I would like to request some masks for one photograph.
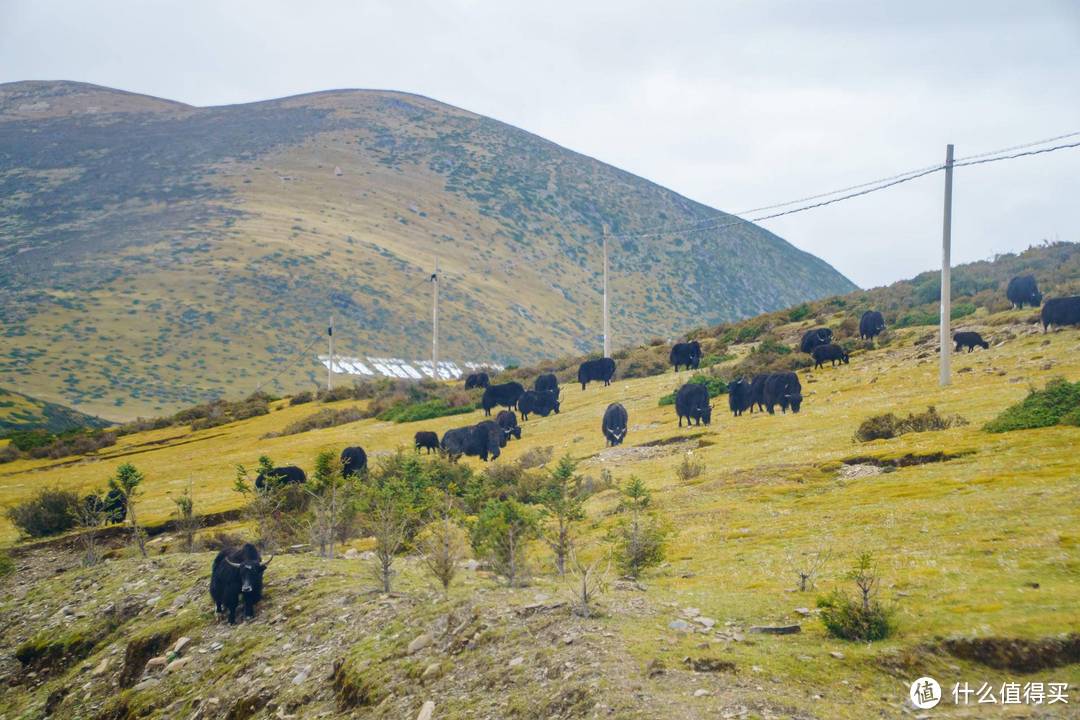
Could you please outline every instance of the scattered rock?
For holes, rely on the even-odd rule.
[[[476,560],[471,558],[466,560],[461,563],[461,568],[468,571],[474,571],[480,567],[480,563]]]
[[[698,688],[700,689],[695,690],[693,694],[694,697],[702,697],[711,695],[711,692],[703,688]]]
[[[706,629],[710,629],[716,624],[716,620],[708,617],[702,616],[694,617],[694,621],[700,624],[706,628]]]
[[[167,665],[167,658],[164,656],[157,656],[149,659],[144,667],[144,672],[148,674],[154,671],[162,669]]]
[[[840,651],[830,651],[830,656],[836,659],[842,659],[846,656]]]
[[[411,655],[425,648],[431,644],[433,640],[432,634],[427,633],[423,633],[410,642],[407,649],[407,653]]]
[[[432,700],[428,700],[423,705],[416,719],[417,720],[432,720],[435,704]]]
[[[804,617],[811,615],[811,609],[804,607],[798,607],[800,608],[795,608],[794,612]]]
[[[437,662],[433,662],[426,667],[423,672],[421,678],[427,680],[440,674],[441,664]]]
[[[705,657],[695,658],[687,657],[683,659],[683,664],[696,672],[736,672],[736,667],[735,663],[717,658]]]
[[[109,658],[105,657],[93,670],[91,674],[93,677],[97,677],[103,674],[107,671],[109,664]]]
[[[801,626],[797,624],[792,625],[778,626],[751,626],[748,631],[752,633],[782,635],[801,633]]]
[[[160,679],[156,678],[148,678],[143,680],[134,686],[132,690],[139,691],[144,690],[155,686],[160,683]]]
[[[354,548],[350,548],[344,553],[343,557],[350,560],[359,558],[360,552]]]
[[[700,609],[693,607],[688,607],[683,609],[682,614],[685,617],[690,618],[694,618],[700,615]]]
[[[666,672],[666,668],[662,660],[658,658],[653,658],[645,665],[644,674],[649,678],[654,678],[664,674]]]
[[[693,632],[693,627],[687,622],[681,619],[677,619],[669,622],[668,628],[680,632]]]
[[[191,657],[181,657],[170,662],[165,668],[165,673],[173,672],[180,669],[191,661]]]
[[[191,640],[189,636],[181,636],[172,647],[172,652],[178,654],[189,644]]]
[[[293,677],[292,682],[295,685],[300,685],[304,683],[308,678],[310,674],[311,668],[310,664],[301,670]]]
[[[514,667],[522,665],[524,662],[524,656],[517,656],[508,662],[509,667]]]

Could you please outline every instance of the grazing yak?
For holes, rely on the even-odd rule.
[[[670,352],[669,361],[674,367],[675,372],[679,371],[680,366],[685,366],[686,369],[698,369],[701,358],[701,348],[699,342],[695,341],[685,343],[678,343],[674,344]]]
[[[608,446],[616,446],[622,443],[627,433],[628,415],[626,410],[622,404],[618,403],[613,403],[608,406],[603,416],[602,423],[602,432],[607,440]]]
[[[227,611],[229,624],[236,624],[236,610],[242,597],[244,606],[244,617],[250,619],[254,617],[256,604],[261,600],[262,594],[264,571],[273,559],[272,555],[264,564],[255,545],[248,543],[239,548],[229,548],[221,550],[213,561],[209,590],[219,615]]]
[[[415,449],[418,453],[420,449],[425,449],[429,455],[432,451],[438,451],[440,445],[437,433],[432,431],[417,431],[414,438]]]
[[[1021,309],[1027,304],[1037,308],[1042,302],[1042,295],[1038,289],[1035,277],[1031,275],[1014,276],[1008,283],[1006,293],[1007,298],[1015,308]]]
[[[553,393],[557,399],[560,393],[557,377],[553,374],[549,373],[538,376],[534,381],[533,390],[538,392],[549,391]]]
[[[831,361],[831,365],[835,367],[837,362],[842,362],[849,365],[849,356],[840,345],[830,343],[825,345],[820,345],[813,350],[811,355],[815,362],[815,368],[822,368],[824,361]]]
[[[364,449],[358,446],[351,446],[344,449],[341,454],[340,459],[342,467],[342,473],[343,477],[348,477],[364,473],[367,469],[367,455]]]
[[[871,340],[883,332],[886,326],[882,313],[878,311],[867,310],[861,317],[859,326],[860,338],[864,340]]]
[[[755,408],[759,411],[763,411],[765,406],[764,399],[764,385],[769,376],[767,373],[757,375],[752,378],[750,385],[749,397],[750,409],[753,413]]]
[[[469,374],[466,378],[464,387],[466,389],[483,388],[488,388],[490,381],[488,374],[483,372],[479,373]]]
[[[679,427],[682,427],[682,421],[685,416],[688,426],[692,420],[696,426],[703,423],[708,426],[711,420],[711,407],[709,403],[709,394],[707,386],[697,383],[686,383],[676,393],[675,407],[679,420]]]
[[[978,332],[958,332],[954,333],[953,338],[955,345],[954,351],[959,352],[962,347],[966,347],[968,352],[972,352],[975,347],[979,346],[985,349],[989,349],[989,343],[984,340]]]
[[[487,463],[489,458],[494,459],[498,458],[500,454],[500,449],[505,436],[503,430],[493,421],[485,421],[475,425],[448,430],[442,437],[441,445],[443,450],[453,461],[463,455],[476,456]]]
[[[602,381],[605,386],[610,385],[612,379],[615,373],[616,365],[614,360],[610,358],[605,357],[598,359],[585,361],[579,366],[578,375],[578,380],[581,384],[583,390],[585,390],[587,383],[593,381]]]
[[[801,339],[800,347],[801,351],[808,354],[812,352],[814,348],[820,345],[828,344],[832,342],[832,330],[828,328],[816,328],[806,332]]]
[[[255,488],[261,490],[265,488],[269,479],[274,486],[279,486],[289,484],[301,484],[306,482],[306,474],[301,468],[294,466],[280,466],[272,469],[269,474],[269,478],[264,476],[264,473],[260,472],[255,481]]]
[[[522,432],[517,420],[516,414],[510,410],[504,410],[499,412],[496,418],[496,423],[502,428],[506,441],[512,436],[520,440]]]
[[[556,394],[551,391],[540,391],[530,390],[523,393],[518,401],[518,410],[521,414],[523,420],[528,420],[528,416],[533,413],[546,417],[552,413],[558,414],[560,410],[560,404]]]
[[[504,406],[511,409],[516,408],[518,400],[525,391],[523,386],[515,381],[502,384],[490,385],[484,390],[481,402],[485,415],[490,416],[493,408],[497,406]]]
[[[764,403],[769,414],[774,414],[774,408],[778,403],[785,414],[789,406],[795,414],[800,411],[802,399],[801,385],[795,373],[791,372],[782,372],[768,375],[764,385]]]
[[[1080,325],[1080,296],[1072,296],[1047,300],[1041,311],[1041,321],[1044,334],[1050,326]]]
[[[737,417],[752,406],[751,395],[751,383],[742,378],[735,379],[728,385],[729,403],[729,407],[735,417]]]

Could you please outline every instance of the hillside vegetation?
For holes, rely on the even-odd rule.
[[[674,410],[658,401],[695,373],[659,371],[668,346],[647,344],[620,353],[620,378],[609,387],[564,385],[561,414],[530,419],[492,467],[505,468],[527,455],[571,456],[596,490],[586,503],[579,541],[582,553],[595,558],[619,522],[617,486],[639,477],[652,495],[651,507],[673,530],[663,563],[633,582],[609,576],[592,618],[569,613],[573,584],[556,579],[550,549],[538,540],[529,547],[530,585],[509,589],[484,566],[464,572],[444,600],[415,559],[404,559],[394,594],[379,594],[364,557],[324,560],[307,553],[279,555],[267,571],[267,595],[254,622],[232,628],[215,620],[206,590],[212,553],[178,554],[173,529],[152,537],[150,561],[117,547],[106,565],[84,569],[62,543],[29,546],[0,524],[16,568],[1,580],[0,613],[11,619],[0,629],[0,679],[15,685],[0,701],[0,715],[21,716],[49,710],[66,717],[289,716],[415,717],[430,699],[439,718],[730,717],[860,718],[904,715],[909,683],[923,674],[938,678],[948,694],[954,682],[1065,681],[1073,694],[1080,679],[1080,605],[1080,509],[1076,506],[1078,426],[1060,425],[992,433],[983,427],[1048,383],[1080,380],[1080,334],[1073,328],[1042,334],[1031,310],[998,310],[989,292],[954,327],[981,331],[991,348],[953,357],[953,384],[938,388],[935,328],[899,327],[872,347],[840,331],[866,302],[890,312],[888,294],[905,295],[906,285],[865,296],[826,302],[699,332],[714,363],[700,372],[722,380],[750,367],[800,364],[789,349],[806,329],[827,323],[852,348],[851,365],[799,370],[805,398],[800,414],[731,416],[720,396],[709,427],[677,428]],[[90,491],[129,461],[146,474],[139,518],[152,525],[167,521],[190,480],[199,513],[230,513],[245,501],[232,487],[237,463],[252,467],[261,455],[311,470],[318,452],[362,444],[375,466],[410,446],[417,429],[442,431],[480,420],[481,412],[400,423],[371,418],[284,436],[282,429],[322,409],[368,408],[369,398],[314,403],[269,402],[269,413],[203,429],[173,426],[132,433],[93,456],[63,460],[19,460],[0,467],[0,505],[11,506],[45,486]],[[865,644],[832,638],[819,617],[818,599],[853,588],[847,574],[861,551],[871,554],[894,630],[883,640]],[[621,447],[606,448],[599,422],[607,403],[618,401],[630,412],[629,438]],[[913,431],[863,443],[854,437],[863,420],[886,413],[911,420]],[[181,666],[143,681],[140,666],[183,636],[192,638]],[[998,262],[1013,263],[1074,262],[1073,248],[1052,246]],[[208,542],[219,529],[252,538],[253,527],[233,520],[201,532]],[[802,631],[791,635],[753,634],[751,627],[795,625]],[[799,591],[799,575],[821,559],[812,587]],[[1050,295],[1074,280],[1063,276],[1043,286]],[[1034,716],[1076,711],[1030,707]],[[368,550],[372,541],[357,538],[346,546]],[[483,464],[466,458],[461,465],[478,474]],[[36,674],[13,656],[19,647]],[[964,421],[914,421],[927,415]],[[543,364],[565,375],[564,361]],[[537,369],[510,372],[527,380]]]
[[[671,191],[500,122],[418,96],[388,91],[340,90],[250,104],[200,108],[79,83],[24,82],[0,87],[0,384],[117,420],[161,414],[221,396],[245,394],[280,372],[266,390],[279,393],[309,388],[323,376],[310,347],[335,316],[339,351],[344,355],[427,356],[430,328],[428,276],[435,256],[440,258],[445,358],[529,362],[589,350],[599,345],[600,244],[604,222],[615,233],[729,217]],[[827,264],[755,225],[739,226],[613,243],[611,261],[617,346],[642,341],[657,326],[677,332],[693,325],[730,320],[855,288]]]

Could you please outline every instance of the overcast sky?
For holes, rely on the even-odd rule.
[[[63,79],[86,81],[202,105],[237,103],[331,88],[368,87],[415,92],[505,121],[644,177],[724,211],[735,212],[841,187],[941,161],[949,141],[961,156],[1080,130],[1080,4],[1074,0],[1011,2],[804,2],[701,2],[442,0],[427,2],[185,0],[181,2],[85,0],[0,0],[0,80]],[[881,193],[764,224],[787,240],[822,257],[862,286],[879,285],[940,264],[942,177],[940,173]],[[1080,154],[1080,148],[956,171],[953,260],[960,262],[1024,248],[1043,239],[1080,240]]]

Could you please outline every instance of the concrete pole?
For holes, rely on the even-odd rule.
[[[949,144],[946,151],[942,259],[940,302],[940,366],[939,385],[944,387],[950,384],[950,361],[952,342],[950,329],[951,321],[951,243],[952,197],[954,146]]]
[[[329,356],[327,383],[327,389],[328,391],[332,390],[332,383],[334,360],[334,347],[333,324],[333,316],[331,315],[328,328]]]
[[[433,314],[432,347],[432,366],[433,376],[436,380],[440,379],[438,367],[439,361],[439,327],[438,323],[439,279],[438,258],[436,257],[434,261],[434,271],[432,276],[433,294]]]
[[[603,357],[611,357],[609,314],[608,266],[608,229],[605,223],[603,229]]]

